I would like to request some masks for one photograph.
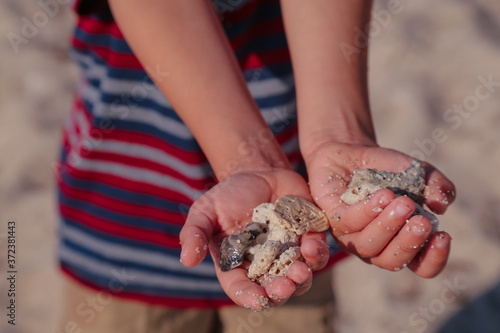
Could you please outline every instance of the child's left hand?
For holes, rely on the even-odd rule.
[[[412,200],[404,196],[396,198],[389,189],[382,189],[374,193],[368,201],[364,200],[350,206],[340,200],[340,195],[344,193],[350,180],[352,170],[370,168],[395,172],[402,171],[409,167],[412,160],[411,156],[392,150],[378,147],[375,143],[367,145],[344,144],[332,141],[321,145],[305,157],[309,176],[311,193],[317,205],[325,211],[330,221],[331,229],[337,243],[347,251],[356,255],[367,262],[389,270],[398,270],[406,266],[418,275],[427,278],[435,276],[445,267],[449,253],[451,238],[445,231],[432,232],[432,227],[428,218],[418,215],[413,217],[407,222],[415,207]],[[443,214],[449,204],[453,203],[455,196],[455,186],[438,170],[427,163],[422,163],[426,171],[426,186],[425,203],[434,213]]]

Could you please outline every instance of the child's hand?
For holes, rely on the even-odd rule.
[[[404,196],[396,198],[392,191],[385,188],[374,193],[368,201],[364,200],[350,206],[340,200],[340,195],[344,193],[350,180],[351,174],[355,169],[373,168],[395,172],[400,172],[409,167],[412,158],[404,154],[375,146],[351,145],[331,142],[322,145],[306,157],[307,168],[310,179],[311,193],[317,205],[326,211],[337,243],[345,249],[368,262],[389,270],[398,270],[407,266],[418,275],[427,278],[437,275],[445,266],[449,253],[451,237],[445,232],[432,233],[431,222],[426,218],[419,215],[413,217],[406,223],[415,208],[412,200]],[[425,203],[434,213],[443,214],[455,197],[455,189],[453,184],[439,171],[427,163],[423,163],[426,173],[426,182]]]
[[[303,235],[301,242],[301,250],[307,264],[302,262],[294,263],[288,270],[286,277],[277,277],[270,283],[261,286],[247,278],[247,269],[242,266],[232,269],[227,272],[221,272],[219,265],[219,249],[222,239],[232,233],[240,231],[251,219],[253,208],[264,202],[274,202],[277,198],[287,194],[293,194],[306,198],[310,198],[309,189],[303,178],[291,170],[283,169],[274,169],[269,171],[247,172],[236,173],[226,178],[200,198],[192,205],[186,222],[180,234],[182,246],[181,258],[184,265],[190,267],[194,266],[200,263],[207,254],[207,245],[213,258],[218,278],[225,292],[236,304],[256,310],[283,304],[291,295],[299,295],[305,292],[310,288],[312,280],[312,270],[322,269],[328,260],[328,248],[325,241],[325,233],[314,233]]]

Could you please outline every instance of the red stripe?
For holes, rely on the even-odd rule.
[[[258,53],[252,53],[243,59],[240,60],[240,65],[243,70],[247,70],[260,68],[290,62],[290,56],[289,52],[287,48],[282,48],[284,49],[280,49],[265,51]]]
[[[337,253],[336,253],[330,257],[325,267],[317,271],[313,272],[314,276],[323,272],[331,268],[336,264],[346,258],[350,256],[347,252],[341,251]]]
[[[72,10],[76,12],[82,0],[75,0],[72,6]]]
[[[132,143],[140,143],[161,150],[170,155],[188,164],[195,165],[199,165],[207,162],[205,155],[200,151],[193,152],[181,149],[164,140],[160,139],[156,136],[141,132],[130,130],[115,129],[111,119],[109,128],[101,128],[92,124],[90,117],[91,117],[90,113],[80,99],[75,102],[75,107],[78,111],[82,111],[88,121],[89,126],[91,126],[90,136],[98,140],[109,139]]]
[[[287,142],[291,140],[295,137],[297,136],[298,131],[298,127],[297,123],[295,123],[287,129],[287,130],[280,133],[276,136],[275,137],[277,141],[280,145],[282,145]]]
[[[221,8],[221,20],[224,25],[231,24],[236,24],[251,17],[256,11],[259,7],[263,1],[255,0],[257,1],[250,1],[245,4],[239,8],[235,10],[225,10],[225,8]],[[215,7],[216,11],[219,8]],[[272,0],[275,1],[277,0]]]
[[[71,44],[77,49],[90,49],[110,66],[121,68],[144,70],[138,59],[132,53],[120,53],[108,48],[94,45],[90,45],[74,37]],[[240,67],[244,70],[254,69],[290,62],[290,55],[287,48],[265,51],[257,53],[252,53],[245,57],[239,59]]]
[[[224,306],[235,305],[230,299],[216,300],[188,299],[155,296],[121,291],[123,292],[113,293],[113,296],[125,299],[136,300],[147,304],[167,306],[173,308],[198,308],[202,309],[209,308],[218,308]],[[61,269],[64,274],[78,283],[95,291],[112,292],[112,288],[108,288],[96,285],[91,282],[82,279],[72,272],[70,268],[61,265]]]
[[[234,50],[238,49],[251,39],[257,37],[271,34],[284,33],[283,23],[281,18],[277,18],[268,20],[255,24],[251,29],[247,29],[244,33],[230,40],[232,46]],[[78,26],[85,32],[89,34],[108,34],[119,39],[124,39],[124,37],[118,26],[115,22],[104,22],[92,17],[81,17],[79,20]],[[252,15],[257,7],[259,1],[254,1],[246,5],[242,9],[224,17],[224,23],[236,24],[237,22],[245,19]],[[95,48],[99,46],[92,46]]]
[[[146,133],[129,130],[122,130],[111,127],[107,129],[102,129],[98,127],[91,125],[88,113],[82,101],[77,101],[75,106],[77,110],[81,110],[87,119],[89,124],[92,128],[89,135],[97,140],[110,139],[123,142],[143,144],[160,150],[186,163],[193,165],[199,165],[207,162],[205,155],[200,151],[192,152],[184,150],[170,144],[166,141]],[[288,141],[298,134],[297,124],[295,124],[283,132],[279,133],[276,137],[278,143],[282,144]],[[288,125],[286,122],[284,125]]]
[[[98,56],[102,59],[107,62],[108,65],[114,67],[131,69],[144,70],[141,64],[137,58],[131,53],[120,53],[113,50],[107,47],[92,45],[80,40],[75,36],[74,36],[72,40],[72,45],[77,49],[90,49]]]
[[[60,203],[59,208],[61,216],[69,218],[80,224],[84,225],[88,228],[92,228],[116,237],[121,237],[133,240],[146,242],[160,245],[166,247],[180,249],[179,238],[167,235],[166,233],[135,227],[119,224],[109,220],[94,216],[88,213],[68,206]]]
[[[152,171],[157,172],[163,175],[167,175],[188,184],[192,188],[199,190],[204,189],[206,184],[213,179],[208,175],[200,179],[192,178],[186,176],[168,166],[146,159],[119,154],[111,152],[102,152],[91,149],[85,149],[82,153],[86,159],[118,163],[128,166],[148,169],[145,171]]]
[[[114,37],[118,38],[123,39],[124,37],[122,33],[117,24],[113,21],[108,22],[99,20],[93,17],[83,16],[78,19],[78,27],[87,33],[92,34],[109,34]]]
[[[75,103],[74,108],[75,106],[75,112],[77,112],[83,115],[89,125],[90,128],[91,126],[93,117],[90,111],[85,107],[85,103],[80,95],[76,95],[78,96],[75,96]]]
[[[158,149],[190,165],[198,165],[207,163],[205,155],[200,151],[192,152],[181,149],[164,140],[160,139],[156,136],[141,132],[129,130],[114,129],[109,132],[101,134],[103,138],[108,139],[115,140],[127,143],[138,143]],[[98,135],[99,128],[96,128],[96,131],[91,134]]]
[[[156,196],[165,200],[176,202],[190,206],[193,202],[193,200],[181,193],[166,188],[140,182],[108,174],[105,174],[97,172],[82,170],[76,168],[68,165],[65,171],[72,176],[81,180],[93,181],[129,191],[139,194]]]
[[[59,188],[65,196],[92,204],[99,207],[119,213],[138,217],[151,219],[160,223],[171,224],[182,226],[185,221],[185,217],[182,213],[177,213],[146,205],[137,204],[127,201],[118,200],[118,199],[107,196],[95,191],[79,189],[72,187],[61,181]]]

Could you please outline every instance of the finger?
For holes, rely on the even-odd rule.
[[[456,196],[456,190],[454,184],[432,165],[425,163],[424,167],[426,171],[426,184],[427,186],[424,195],[426,205],[434,212],[438,214],[443,214],[451,203],[452,204]]]
[[[411,218],[408,222],[383,250],[378,256],[371,259],[371,262],[379,267],[391,270],[399,270],[409,264],[425,244],[429,235],[432,231],[432,224],[425,216],[418,215]]]
[[[259,285],[256,283],[251,281],[247,276],[247,270],[240,268],[235,268],[229,271],[223,272],[217,269],[217,277],[222,287],[226,293],[236,304],[256,311],[260,311],[264,309],[269,308],[272,304],[264,287]]]
[[[379,254],[394,236],[401,229],[415,209],[415,204],[410,198],[402,196],[395,199],[384,209],[382,213],[357,235],[357,241],[355,247],[355,249],[362,258],[370,258]]]
[[[181,261],[185,266],[190,267],[198,265],[205,257],[207,253],[207,245],[212,237],[213,231],[213,221],[215,220],[215,216],[208,215],[194,205],[193,205],[190,210],[186,221],[179,235],[182,248],[181,255]]]
[[[289,267],[287,271],[286,276],[290,279],[295,283],[295,291],[292,295],[297,296],[304,294],[311,288],[313,279],[312,269],[304,262],[296,262]]]
[[[272,276],[267,280],[262,282],[260,286],[264,287],[267,294],[271,302],[270,302],[269,306],[279,306],[283,304],[294,294],[296,290],[296,286],[293,280],[285,276]],[[291,267],[296,264],[293,264]]]
[[[410,269],[418,275],[424,278],[430,278],[434,277],[442,271],[446,265],[450,250],[451,238],[449,234],[445,232],[437,232],[431,235],[424,250],[417,255],[408,266]]]
[[[326,232],[320,233],[307,233],[302,236],[301,252],[307,264],[313,270],[317,270],[321,269],[326,266],[329,259],[329,247],[326,241]]]
[[[352,205],[338,207],[332,210],[330,214],[328,214],[331,220],[332,229],[335,234],[350,233],[359,231],[363,229],[374,219],[394,200],[395,196],[391,190],[387,189],[381,189],[371,195],[365,199]]]
[[[212,241],[209,245],[210,252],[213,260],[218,280],[226,294],[230,297],[232,301],[239,305],[256,311],[260,311],[274,305],[273,303],[269,298],[267,293],[264,287],[250,280],[247,275],[248,271],[248,263],[236,268],[234,268],[226,272],[221,272],[219,261],[220,258],[219,243]]]

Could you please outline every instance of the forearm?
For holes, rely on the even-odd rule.
[[[167,77],[155,82],[196,138],[218,177],[222,178],[230,173],[249,168],[265,168],[269,166],[289,166],[286,158],[276,141],[269,133],[269,129],[249,92],[236,59],[209,0],[173,1],[151,0],[146,1],[114,0],[110,2],[115,18],[132,49],[144,67],[160,68],[169,73]],[[265,132],[266,145],[253,146],[250,155],[244,145],[250,137],[258,133],[262,137]]]
[[[371,1],[365,0],[334,1],[328,0],[304,1],[300,0],[281,0],[285,26],[293,64],[296,82],[300,143],[304,157],[320,143],[334,140],[346,143],[358,143],[365,144],[374,142],[375,136],[369,109],[367,86],[367,48],[362,48],[346,57],[340,45],[354,45],[356,35],[355,26],[364,31],[370,15]]]

